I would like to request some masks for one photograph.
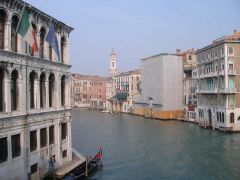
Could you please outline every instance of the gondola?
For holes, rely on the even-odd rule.
[[[99,152],[92,158],[91,156],[89,159],[87,158],[86,162],[80,165],[73,170],[64,177],[64,180],[78,180],[88,176],[93,172],[99,167],[102,166],[102,150],[100,146]]]

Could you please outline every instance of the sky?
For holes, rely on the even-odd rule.
[[[177,49],[186,50],[192,48],[198,49],[210,44],[213,40],[225,35],[232,34],[235,29],[240,31],[240,0],[25,0],[29,3],[46,13],[74,28],[70,36],[70,64],[72,65],[71,72],[89,75],[94,75],[109,76],[109,56],[113,47],[117,55],[117,67],[119,72],[140,68],[140,59],[160,53],[174,53]]]

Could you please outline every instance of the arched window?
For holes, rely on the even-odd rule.
[[[234,112],[230,113],[230,123],[234,123],[234,113],[232,113]]]
[[[217,122],[219,122],[219,113],[217,111]]]
[[[40,76],[40,107],[42,108],[46,107],[46,89],[45,84],[46,80],[46,76],[43,72]]]
[[[66,83],[65,85],[66,77],[64,74],[61,79],[61,106],[64,106],[65,104],[65,87]]]
[[[15,14],[12,18],[11,25],[11,49],[13,52],[17,52],[17,34],[16,32],[19,20],[19,19]]]
[[[30,101],[30,108],[35,108],[35,98],[34,94],[35,92],[34,87],[36,76],[36,74],[33,70],[30,74],[29,79],[29,87]]]
[[[222,121],[224,124],[224,113],[222,111]]]
[[[17,82],[18,76],[18,71],[16,70],[14,70],[11,75],[11,110],[17,110],[18,92]]]
[[[0,67],[0,112],[4,110],[4,69]]]
[[[188,60],[192,60],[192,56],[190,54],[188,57]]]
[[[40,54],[40,58],[44,58],[44,45],[46,33],[46,30],[43,28],[41,28],[40,33],[40,45],[39,50]]]
[[[61,61],[62,63],[66,63],[66,41],[65,37],[62,37],[61,40]]]
[[[53,107],[53,103],[54,97],[53,99],[54,95],[54,85],[55,79],[54,74],[50,74],[49,79],[49,107]]]
[[[6,12],[4,10],[0,9],[0,49],[4,49],[4,44],[5,30],[5,24],[7,17]]]

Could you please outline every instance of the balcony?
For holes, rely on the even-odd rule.
[[[201,79],[204,78],[204,74],[199,74],[199,78]]]
[[[225,74],[224,70],[220,70],[222,71],[219,71],[219,76],[224,76]]]
[[[213,77],[213,72],[211,72],[203,75],[205,76],[203,77],[208,78]]]
[[[233,94],[236,93],[236,88],[222,88],[224,89],[219,89],[219,93],[229,94]]]
[[[197,93],[208,94],[213,94],[218,93],[218,89],[216,88],[212,88],[214,89],[199,89],[198,88]]]
[[[230,69],[228,71],[228,75],[236,75],[236,70]]]

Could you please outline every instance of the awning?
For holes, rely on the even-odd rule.
[[[71,171],[75,168],[81,164],[86,162],[86,158],[75,150],[76,149],[72,149],[72,161],[70,161],[64,164],[55,170],[55,176],[56,174],[57,178],[61,178],[65,176],[67,173]]]

